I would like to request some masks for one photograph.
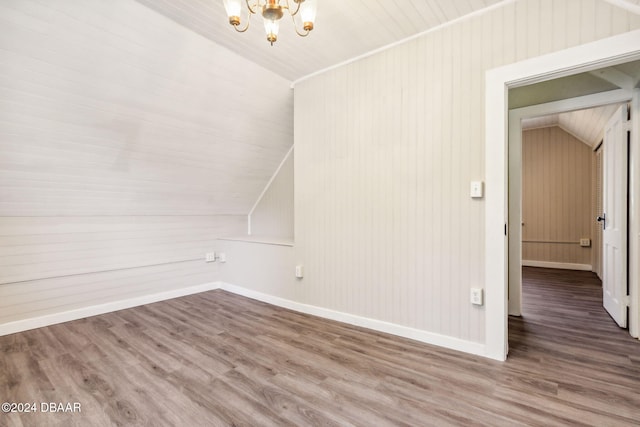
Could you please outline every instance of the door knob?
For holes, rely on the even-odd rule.
[[[604,230],[606,226],[606,214],[604,213],[603,212],[602,216],[599,216],[595,219],[599,222],[602,222],[603,228]]]

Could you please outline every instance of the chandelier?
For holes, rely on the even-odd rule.
[[[313,31],[316,12],[317,0],[223,0],[229,19],[229,23],[239,32],[244,32],[248,29],[251,16],[259,13],[263,16],[265,30],[267,35],[267,39],[272,45],[277,39],[280,19],[284,16],[285,9],[293,20],[295,30],[298,35],[304,37],[308,35],[312,29]],[[244,1],[248,10],[246,24],[242,29],[241,25],[242,4]],[[302,23],[302,31],[299,30],[296,16],[300,16],[300,20]]]

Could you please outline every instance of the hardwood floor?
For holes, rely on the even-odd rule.
[[[0,401],[37,403],[39,413],[0,414],[1,426],[105,426],[109,425],[196,426],[256,426],[353,425],[362,426],[491,425],[580,425],[619,426],[640,424],[640,343],[618,328],[601,307],[599,283],[592,273],[524,268],[524,317],[510,319],[510,355],[507,362],[501,363],[290,311],[220,291],[214,291],[11,335],[0,338]],[[81,413],[41,413],[40,402],[81,403]]]

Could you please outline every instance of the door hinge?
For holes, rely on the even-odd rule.
[[[630,307],[630,295],[626,295],[626,296],[621,297],[621,303],[623,306]]]

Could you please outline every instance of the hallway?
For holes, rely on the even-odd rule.
[[[544,396],[552,395],[577,409],[584,405],[589,406],[594,413],[605,414],[610,412],[640,421],[640,342],[629,335],[627,330],[619,328],[602,307],[602,291],[600,279],[592,272],[523,267],[523,316],[509,318],[509,338],[510,348],[508,360],[511,369],[531,372],[529,392],[521,396],[529,403]],[[548,411],[550,401],[545,399],[544,406]],[[587,423],[592,423],[590,419],[581,419]]]

